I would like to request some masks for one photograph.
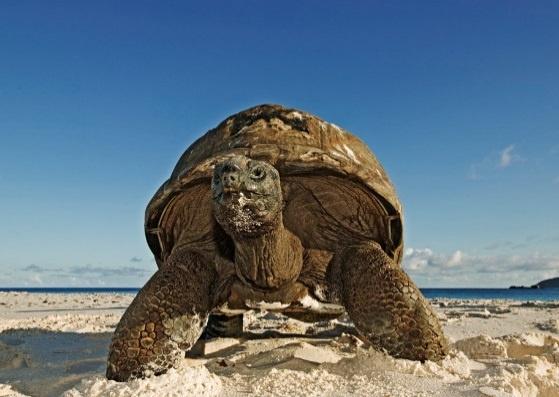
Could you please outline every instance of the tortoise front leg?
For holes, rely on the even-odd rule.
[[[215,269],[197,253],[182,249],[172,254],[164,267],[157,271],[140,291],[122,317],[114,333],[109,353],[106,375],[108,379],[123,381],[152,374],[159,374],[176,365],[184,356],[184,350],[192,347],[199,337],[205,326],[212,303],[211,290],[216,277]]]
[[[424,361],[429,360],[438,361],[448,353],[448,346],[437,317],[428,302],[404,271],[375,243],[346,247],[333,258],[328,277],[331,290],[338,296],[358,330],[375,348],[383,350],[395,357]]]

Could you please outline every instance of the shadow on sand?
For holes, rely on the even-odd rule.
[[[108,349],[112,333],[84,333],[47,331],[42,329],[17,329],[0,332],[0,383],[9,384],[16,390],[30,396],[58,396],[86,377],[104,374]]]

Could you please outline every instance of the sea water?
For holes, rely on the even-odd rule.
[[[422,293],[428,298],[473,299],[503,299],[523,301],[552,301],[559,300],[559,288],[525,289],[484,288],[483,288],[421,288]],[[106,288],[0,288],[0,292],[17,292],[40,293],[120,293],[135,294],[141,289],[132,287],[128,288]]]

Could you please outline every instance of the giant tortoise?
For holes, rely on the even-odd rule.
[[[260,105],[231,116],[193,143],[180,158],[170,177],[155,194],[145,210],[145,230],[148,243],[159,269],[140,291],[119,322],[111,343],[107,371],[107,378],[121,381],[153,374],[159,374],[176,365],[202,334],[211,316],[224,323],[246,311],[254,309],[273,310],[306,321],[337,317],[347,311],[357,330],[372,346],[393,356],[417,360],[440,360],[449,349],[437,317],[424,297],[400,266],[403,254],[402,209],[394,188],[382,166],[363,142],[345,130],[305,112],[276,105]],[[214,330],[225,329],[217,324]]]

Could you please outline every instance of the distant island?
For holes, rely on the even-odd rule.
[[[529,287],[525,286],[510,286],[509,289],[527,289],[554,288],[559,288],[559,277],[548,279],[539,282]]]

